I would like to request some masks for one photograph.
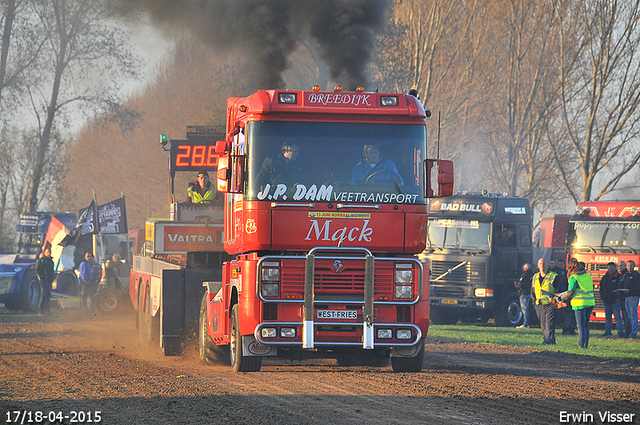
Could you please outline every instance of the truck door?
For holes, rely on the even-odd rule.
[[[495,258],[495,264],[494,262],[496,281],[502,281],[510,276],[512,278],[518,274],[518,261],[517,238],[517,229],[515,224],[504,224],[494,223]]]

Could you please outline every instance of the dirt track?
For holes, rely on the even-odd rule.
[[[394,374],[390,368],[340,367],[331,360],[299,363],[273,359],[265,361],[261,372],[233,374],[226,365],[209,367],[199,364],[194,346],[182,357],[163,358],[139,349],[132,316],[83,318],[77,310],[55,311],[55,317],[17,316],[0,312],[0,423],[7,423],[7,411],[60,411],[67,415],[72,411],[101,412],[102,424],[186,424],[227,423],[265,424],[278,423],[313,424],[546,424],[561,423],[561,412],[593,414],[593,423],[604,423],[598,413],[634,414],[632,423],[640,424],[640,361],[603,361],[589,357],[546,351],[498,348],[469,343],[455,343],[427,338],[424,372],[413,374]],[[563,423],[587,423],[576,420]]]

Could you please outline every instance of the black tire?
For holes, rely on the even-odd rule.
[[[207,329],[208,318],[207,309],[207,293],[205,293],[201,302],[199,324],[199,333],[198,337],[199,343],[199,355],[201,362],[205,365],[210,365],[216,363],[216,346],[208,334]]]
[[[8,300],[4,302],[6,310],[10,312],[16,312],[20,311],[20,302],[15,300]]]
[[[96,294],[96,299],[97,311],[101,313],[106,315],[110,315],[114,314],[119,311],[122,303],[121,299],[121,295],[120,291],[113,289],[104,289]]]
[[[42,293],[42,289],[40,283],[34,270],[28,268],[24,275],[21,283],[20,294],[21,292],[20,299],[21,309],[27,312],[36,312],[38,309],[41,301]]]
[[[406,372],[420,372],[423,366],[425,355],[425,338],[422,338],[419,344],[419,349],[417,355],[414,357],[392,357],[391,360],[392,368],[395,373]]]
[[[520,306],[519,299],[516,293],[508,293],[498,305],[498,310],[496,313],[494,318],[497,326],[506,327],[514,327],[523,323],[523,315]]]
[[[452,310],[437,308],[432,307],[430,311],[430,322],[437,325],[453,325],[457,323],[459,319],[459,314]]]
[[[74,272],[66,271],[59,274],[56,281],[56,288],[55,292],[66,295],[72,296],[77,294],[78,290],[78,282]]]
[[[151,316],[150,295],[148,290],[145,296],[142,296],[138,311],[139,315],[139,336],[142,343],[149,346],[155,345],[159,348],[159,313],[155,316]]]
[[[231,320],[230,342],[229,347],[229,358],[231,367],[234,372],[256,372],[260,370],[262,361],[262,357],[252,356],[244,356],[242,352],[242,337],[240,333],[239,326],[238,304],[235,304],[232,309]]]

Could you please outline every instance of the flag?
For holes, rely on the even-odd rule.
[[[96,203],[93,200],[89,206],[80,210],[78,214],[78,220],[74,228],[70,232],[59,244],[60,246],[76,245],[81,235],[92,234],[97,232],[99,223],[96,219],[97,215]]]
[[[103,205],[98,206],[98,217],[100,233],[105,234],[123,234],[128,233],[128,231],[125,208],[124,197],[122,197]]]

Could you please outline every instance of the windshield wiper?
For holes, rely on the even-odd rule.
[[[620,246],[616,249],[623,250],[628,249],[632,251],[633,253],[637,255],[638,253],[638,251],[632,247],[630,246]],[[617,253],[615,250],[614,253]]]

